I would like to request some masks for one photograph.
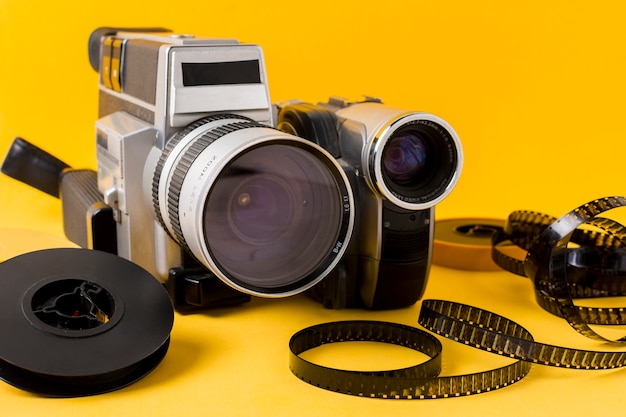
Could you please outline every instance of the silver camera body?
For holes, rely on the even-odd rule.
[[[430,113],[408,111],[387,106],[378,99],[370,98],[355,102],[340,98],[331,98],[328,102],[315,105],[296,101],[279,103],[278,129],[313,140],[331,152],[349,177],[357,202],[357,226],[346,256],[333,275],[311,291],[314,298],[331,308],[339,308],[363,305],[373,309],[401,308],[411,305],[421,298],[426,286],[431,260],[434,231],[434,207],[450,193],[458,181],[461,172],[463,157],[461,143],[456,132],[446,121]]]
[[[97,151],[97,184],[105,204],[112,208],[116,231],[117,254],[138,264],[164,282],[172,279],[173,271],[195,271],[192,275],[212,274],[237,292],[268,297],[283,297],[305,291],[319,282],[334,269],[346,251],[354,225],[354,204],[352,191],[343,169],[325,149],[308,140],[276,130],[261,47],[232,40],[199,38],[162,32],[118,32],[99,34],[99,118],[96,123]],[[184,291],[193,299],[203,298],[204,282]]]

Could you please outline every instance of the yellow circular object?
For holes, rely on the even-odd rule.
[[[456,219],[446,219],[436,221],[435,226],[432,264],[456,269],[480,271],[502,271],[500,267],[494,263],[491,257],[492,239],[493,234],[504,227],[505,220],[486,218],[460,218]]]

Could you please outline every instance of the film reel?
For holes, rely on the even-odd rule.
[[[491,259],[492,236],[504,228],[505,220],[485,218],[457,218],[437,220],[435,226],[432,259],[432,264],[456,269],[480,271],[499,271],[502,269]]]
[[[573,298],[619,296],[626,294],[626,227],[615,221],[600,217],[604,212],[626,205],[626,196],[599,199],[583,205],[558,218],[534,212],[522,211],[512,213],[503,227],[496,230],[492,238],[492,256],[496,264],[510,272],[531,278],[538,301],[543,308],[566,319],[572,328],[589,338],[621,347],[626,339],[610,340],[596,333],[589,324],[626,325],[626,308],[599,308],[574,306]],[[380,398],[411,399],[443,398],[476,394],[504,387],[522,379],[534,364],[574,369],[596,370],[626,367],[626,351],[602,351],[584,350],[536,342],[530,332],[519,324],[495,313],[473,306],[449,301],[428,299],[422,301],[418,322],[424,328],[449,339],[492,353],[514,359],[514,363],[501,369],[480,373],[448,377],[429,374],[406,378],[393,372],[383,375],[367,375],[371,380],[364,380],[360,372],[351,374],[336,370],[319,371],[317,365],[303,364],[294,358],[302,351],[323,343],[341,342],[345,339],[339,330],[320,325],[295,334],[290,343],[292,372],[301,379],[319,387],[348,394]],[[394,331],[390,328],[372,332],[375,337],[361,340],[375,340],[386,343],[402,343],[389,338],[385,333]],[[520,257],[512,256],[501,248],[510,245],[517,247],[525,256]],[[573,247],[567,246],[571,242],[577,244]]]
[[[0,293],[0,370],[0,379],[21,389],[42,395],[56,397],[74,397],[104,393],[124,387],[142,378],[159,364],[168,350],[173,318],[173,309],[167,292],[150,274],[135,264],[111,254],[83,249],[64,248],[37,251],[18,256],[0,264],[0,284],[4,290]]]

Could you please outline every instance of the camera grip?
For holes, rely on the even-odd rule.
[[[7,175],[48,194],[54,197],[59,197],[60,176],[65,169],[70,168],[67,164],[52,155],[19,137],[16,137],[13,142],[5,159],[1,168],[2,172]]]
[[[92,170],[67,170],[63,172],[60,182],[60,195],[62,204],[64,231],[68,239],[82,247],[117,254],[117,240],[116,225],[113,214],[113,209],[105,204],[102,196],[98,189],[96,172]]]

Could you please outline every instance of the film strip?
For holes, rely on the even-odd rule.
[[[607,197],[584,204],[557,219],[545,214],[527,211],[519,211],[511,213],[504,228],[493,237],[492,255],[495,263],[508,271],[531,279],[538,304],[547,311],[564,318],[578,332],[595,340],[612,342],[591,329],[588,325],[626,325],[626,307],[613,308],[578,306],[574,304],[574,299],[587,298],[617,297],[626,295],[626,228],[616,221],[598,216],[605,212],[626,205],[626,197]],[[501,251],[501,245],[511,242],[526,251],[525,259],[513,258]],[[574,248],[568,245],[574,243]]]
[[[617,368],[626,366],[626,352],[580,350],[536,342],[528,330],[517,323],[497,314],[475,307],[459,303],[439,300],[424,300],[420,314],[419,323],[426,328],[445,337],[479,349],[531,363],[566,368],[596,370]]]
[[[528,330],[512,320],[481,308],[450,301],[426,299],[422,301],[418,323],[429,331],[460,343],[514,360],[513,364],[491,371],[455,376],[441,376],[433,374],[419,374],[409,377],[395,371],[380,373],[344,371],[322,367],[305,361],[297,355],[318,345],[349,340],[371,340],[417,348],[415,343],[406,343],[389,336],[394,325],[388,323],[360,324],[361,330],[355,333],[370,335],[364,338],[342,327],[343,323],[331,323],[305,329],[293,336],[290,342],[292,372],[306,382],[328,390],[367,397],[399,399],[427,399],[457,397],[487,392],[510,385],[522,379],[534,364],[573,369],[596,370],[626,367],[626,351],[598,351],[577,349],[536,342]],[[583,205],[558,218],[534,212],[520,211],[511,214],[504,227],[495,229],[492,240],[492,260],[503,269],[528,278],[533,282],[538,303],[545,309],[566,319],[572,328],[589,338],[603,342],[614,342],[614,346],[621,347],[626,338],[610,340],[596,333],[589,324],[626,325],[626,308],[581,307],[574,305],[574,298],[623,296],[626,292],[626,228],[616,221],[600,217],[604,212],[626,205],[626,197],[606,197]],[[525,251],[525,258],[513,257],[503,248],[512,244]],[[418,339],[426,337],[416,329],[412,329]]]
[[[500,368],[472,374],[456,376],[440,376],[442,347],[440,342],[432,335],[419,329],[394,323],[371,321],[345,321],[316,325],[299,331],[290,339],[290,367],[294,375],[306,382],[321,388],[340,393],[364,397],[387,399],[432,399],[464,396],[492,391],[512,384],[522,379],[530,371],[530,364],[519,360]],[[312,363],[300,357],[301,353],[327,343],[345,342],[346,341],[371,341],[395,344],[419,351],[431,357],[426,362],[402,369],[373,372],[350,371],[326,367]]]

